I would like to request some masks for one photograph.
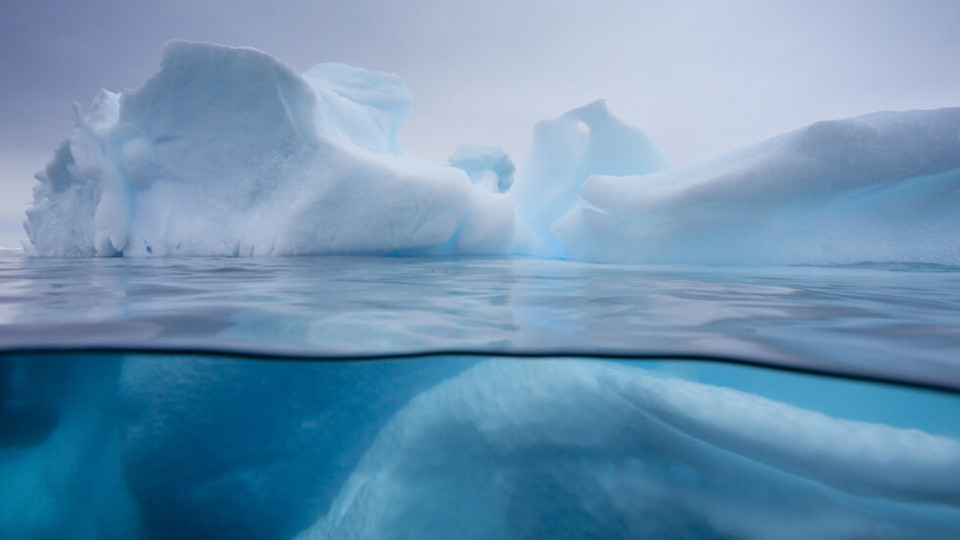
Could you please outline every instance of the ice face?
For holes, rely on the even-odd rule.
[[[959,264],[960,254],[960,108],[927,111],[873,114],[857,118],[817,123],[705,163],[668,172],[642,176],[593,176],[585,182],[581,196],[587,204],[576,207],[553,226],[571,258],[596,261],[753,264],[836,264],[864,262],[914,262]]]
[[[101,93],[86,116],[78,115],[78,127],[42,174],[26,224],[32,254],[53,256],[242,255],[284,255],[338,253],[391,253],[455,244],[459,249],[483,251],[483,245],[504,244],[511,238],[489,238],[497,234],[512,235],[512,214],[484,200],[474,204],[472,183],[461,169],[433,164],[404,153],[395,135],[412,104],[410,93],[397,77],[339,65],[319,65],[301,76],[268,55],[255,50],[175,41],[164,49],[160,71],[139,88],[123,95]],[[454,237],[468,222],[487,222],[486,210],[510,216],[508,224]]]

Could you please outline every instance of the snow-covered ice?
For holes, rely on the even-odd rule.
[[[121,95],[101,92],[86,115],[78,113],[78,127],[41,174],[26,226],[33,254],[54,256],[285,255],[339,253],[390,253],[440,246],[451,241],[467,219],[485,222],[484,211],[493,205],[497,220],[502,209],[485,201],[474,206],[471,181],[461,169],[427,162],[404,153],[395,134],[412,104],[411,94],[397,77],[336,64],[316,66],[302,76],[271,57],[257,50],[175,41],[164,48],[160,71],[139,88]],[[475,235],[484,243],[499,230],[486,229]],[[464,249],[474,249],[468,235],[455,239]]]
[[[675,169],[643,132],[613,117],[602,99],[535,125],[530,153],[518,169],[499,146],[461,145],[446,164],[434,164],[405,153],[396,134],[412,106],[412,95],[397,76],[338,64],[321,64],[300,75],[267,54],[251,49],[175,41],[163,50],[160,71],[139,88],[122,94],[102,91],[84,115],[77,106],[77,128],[38,177],[33,206],[27,212],[28,253],[41,256],[109,256],[363,254],[517,254],[607,262],[759,264],[893,262],[960,264],[960,109],[879,113],[851,119],[821,122],[701,164]]]
[[[850,119],[820,122],[701,164],[644,176],[593,176],[585,182],[581,195],[583,202],[552,226],[572,258],[592,261],[753,264],[847,264],[863,262],[910,262],[960,264],[960,108],[938,110],[878,113]]]

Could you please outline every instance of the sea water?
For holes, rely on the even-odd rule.
[[[960,526],[960,269],[939,266],[782,267],[778,268],[627,266],[503,258],[446,259],[335,257],[64,260],[3,256],[0,265],[0,538],[180,538],[663,537],[954,537]]]
[[[873,265],[830,267],[685,267],[606,265],[547,260],[498,258],[447,259],[374,257],[102,259],[37,259],[12,256],[0,258],[0,346],[6,348],[99,346],[180,348],[297,353],[327,357],[428,352],[547,352],[590,355],[606,353],[718,356],[762,363],[883,377],[935,385],[960,386],[960,268],[931,265]]]

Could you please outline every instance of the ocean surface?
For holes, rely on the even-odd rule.
[[[776,268],[631,266],[498,258],[443,259],[363,257],[38,260],[8,252],[0,262],[0,538],[268,538],[819,537],[948,538],[960,536],[960,268],[926,265],[797,266]]]
[[[456,259],[328,257],[289,258],[35,259],[12,255],[0,257],[0,350],[59,347],[156,348],[332,357],[437,352],[706,356],[960,388],[960,268],[931,265],[871,265],[839,267],[681,267],[606,265],[547,260],[490,258]]]

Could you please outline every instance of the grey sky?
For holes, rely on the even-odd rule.
[[[960,2],[954,1],[678,1],[607,1],[487,0],[482,2],[361,0],[337,1],[115,0],[90,1],[4,0],[0,5],[0,243],[8,247],[24,236],[20,223],[33,183],[32,172],[41,169],[54,149],[73,127],[72,101],[86,105],[101,87],[116,91],[137,86],[156,70],[162,44],[176,38],[258,47],[302,72],[318,61],[336,61],[399,74],[417,99],[401,137],[408,152],[442,162],[461,141],[503,145],[519,163],[524,158],[533,124],[598,98],[606,98],[613,113],[646,131],[677,165],[691,163],[818,120],[870,112],[960,105]]]

